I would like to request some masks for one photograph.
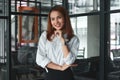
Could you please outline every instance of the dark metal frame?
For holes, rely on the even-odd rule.
[[[3,14],[5,15],[1,16],[0,15],[0,19],[3,19],[3,21],[5,24],[6,27],[7,25],[7,29],[5,30],[7,30],[5,34],[7,34],[5,37],[6,42],[4,42],[5,46],[4,44],[5,48],[6,46],[8,47],[3,49],[6,51],[6,56],[4,57],[8,58],[6,60],[7,63],[6,63],[2,65],[5,69],[6,72],[7,70],[6,74],[3,75],[5,75],[4,78],[5,76],[7,80],[11,80],[9,78],[12,76],[10,75],[11,69],[11,63],[10,54],[9,54],[11,51],[11,47],[10,49],[11,45],[11,35],[8,33],[11,33],[11,29],[10,28],[11,22],[10,11],[11,7],[9,7],[11,3],[10,4],[10,0],[7,1],[7,0],[6,1],[8,4],[7,5],[9,6],[5,6],[5,1],[6,0],[3,1],[4,5],[3,3],[4,9],[5,11],[5,7],[9,10],[7,16],[4,11]],[[9,24],[6,24],[7,22]],[[4,25],[3,27],[5,28]],[[6,23],[5,22],[6,20]],[[3,77],[3,76],[2,75],[2,77]]]
[[[11,6],[10,8],[11,4],[11,0],[7,1],[9,2],[8,7],[9,12],[8,15],[8,22],[7,35],[8,33],[7,38],[7,46],[6,44],[7,48],[7,72],[8,70],[7,75],[7,80],[11,80],[11,53],[10,55],[11,51]]]
[[[110,45],[109,41],[110,43],[110,37],[109,39],[110,33],[109,34],[110,28],[110,14],[115,13],[116,13],[120,12],[120,10],[111,10],[110,12],[110,0],[100,0],[100,12],[86,13],[82,14],[70,15],[70,17],[86,16],[93,15],[100,15],[100,69],[99,76],[99,80],[106,80],[107,70],[106,70],[108,66],[104,64],[107,63],[108,65],[108,60],[107,60],[109,53]],[[7,44],[8,42],[7,47],[8,45],[7,50],[7,61],[8,59],[7,69],[8,71],[7,80],[11,80],[11,60],[10,56],[12,56],[8,53],[11,53],[11,30],[10,26],[11,28],[11,15],[20,15],[20,14],[24,15],[23,13],[11,12],[11,0],[9,0],[9,16],[0,16],[0,18],[7,19],[8,19],[9,27],[8,25],[7,32],[7,41],[8,39]],[[47,16],[47,14],[24,14],[27,15],[36,15],[43,16]],[[63,0],[64,7],[66,5],[68,0]],[[17,20],[17,16],[15,19]],[[17,25],[17,24],[18,23],[14,24]],[[37,2],[36,0],[34,1]]]

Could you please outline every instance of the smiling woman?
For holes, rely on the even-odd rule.
[[[51,24],[53,25],[53,29],[54,28],[57,30],[62,29],[64,25],[64,16],[60,13],[57,11],[52,11],[50,16],[51,18]]]
[[[48,22],[47,31],[44,31],[41,35],[39,40],[37,52],[36,59],[36,63],[40,66],[45,69],[47,73],[46,76],[45,80],[74,80],[73,74],[71,68],[69,67],[74,66],[73,64],[75,61],[77,57],[77,55],[76,54],[79,47],[79,40],[77,36],[75,35],[74,35],[73,31],[68,14],[64,7],[57,5],[58,6],[54,6],[50,11],[48,15]]]

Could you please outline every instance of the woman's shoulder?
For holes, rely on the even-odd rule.
[[[46,38],[47,32],[45,31],[43,31],[40,36],[40,40],[46,40]]]
[[[76,44],[76,45],[79,44],[80,41],[79,40],[78,36],[74,35],[69,42],[69,44],[77,43]]]
[[[75,35],[71,38],[74,39],[79,39],[77,35]]]
[[[79,42],[79,39],[77,35],[74,35],[71,39],[70,41],[72,42],[77,41],[75,42]]]
[[[41,34],[41,36],[46,36],[47,32],[48,31],[43,31]]]

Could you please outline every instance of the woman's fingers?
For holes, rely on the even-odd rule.
[[[70,67],[70,65],[66,65],[66,64],[62,66],[62,71],[63,71]]]
[[[62,35],[62,31],[60,30],[56,30],[55,33],[55,35],[61,36]]]

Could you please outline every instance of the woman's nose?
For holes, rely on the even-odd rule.
[[[58,19],[56,19],[55,21],[56,25],[58,23]]]

